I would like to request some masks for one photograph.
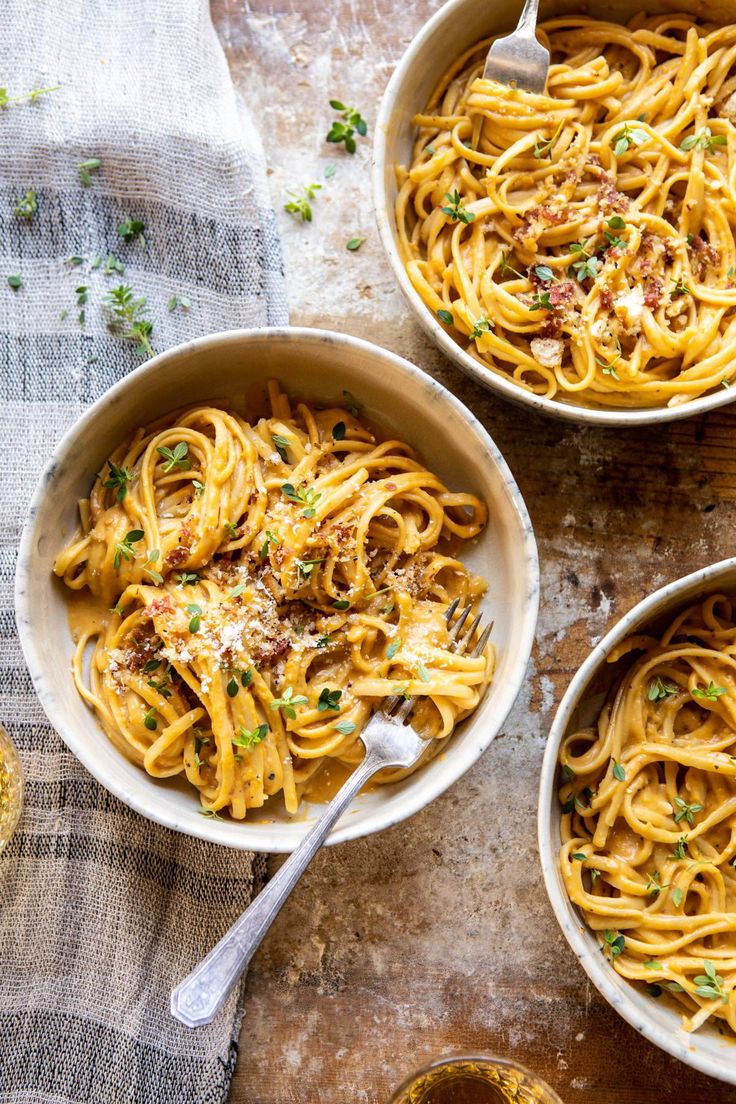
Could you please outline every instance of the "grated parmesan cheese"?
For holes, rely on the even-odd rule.
[[[641,323],[644,307],[644,294],[641,285],[636,285],[627,292],[617,297],[614,302],[614,310],[617,316],[628,330],[633,333],[641,329]]]

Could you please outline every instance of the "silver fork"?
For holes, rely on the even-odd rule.
[[[219,942],[190,974],[171,993],[171,1014],[188,1027],[197,1027],[211,1022],[251,959],[292,890],[333,827],[362,786],[379,771],[387,767],[411,767],[419,758],[428,745],[406,722],[418,700],[394,696],[386,699],[382,709],[373,714],[361,735],[366,750],[365,757],[332,800],[303,840],[261,892]],[[477,615],[468,629],[463,631],[473,606],[467,605],[452,624],[450,636],[452,650],[460,655],[466,652],[481,624],[481,614]],[[492,622],[480,636],[471,654],[478,657],[485,649],[493,627]],[[457,598],[446,610],[446,619],[449,626],[460,602]]]
[[[544,94],[550,61],[549,51],[537,40],[536,29],[539,0],[526,0],[516,29],[509,35],[496,39],[488,53],[483,74],[484,78],[539,94]]]

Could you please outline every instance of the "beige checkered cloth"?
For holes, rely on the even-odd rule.
[[[3,0],[0,39],[0,83],[11,97],[38,87],[60,85],[54,93],[0,110],[0,717],[19,746],[27,781],[27,804],[19,833],[0,860],[0,1101],[4,1104],[204,1104],[225,1101],[237,1053],[239,1007],[235,996],[212,1026],[193,1032],[173,1021],[168,1012],[169,991],[222,934],[253,893],[254,858],[191,840],[149,824],[102,790],[68,752],[41,712],[20,654],[11,606],[16,548],[33,484],[60,435],[87,404],[141,360],[134,347],[109,332],[100,302],[106,289],[124,281],[148,301],[156,350],[213,330],[286,322],[281,263],[259,143],[234,93],[204,0]],[[145,222],[148,247],[122,241],[115,227],[128,216]],[[30,188],[37,194],[37,211],[29,221],[13,216],[14,203]],[[115,251],[125,265],[125,276],[107,276],[92,260]],[[80,183],[77,164],[92,157],[103,161],[88,188]],[[89,286],[85,326],[79,324],[75,287]],[[172,294],[191,299],[189,312],[166,310]],[[20,273],[24,286],[13,292],[5,277]],[[87,259],[74,269],[64,261],[73,254]]]

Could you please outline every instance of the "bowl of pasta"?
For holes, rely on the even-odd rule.
[[[736,75],[732,72],[733,12],[726,3],[643,4],[624,0],[542,3],[539,31],[553,58],[544,96],[482,79],[484,60],[493,38],[514,28],[521,4],[450,0],[429,20],[409,46],[388,84],[375,130],[373,184],[379,232],[397,280],[422,327],[445,354],[474,379],[512,401],[569,421],[618,426],[670,421],[723,406],[736,392],[736,220],[732,165],[736,153]]]
[[[35,688],[50,719],[77,757],[105,787],[143,815],[177,830],[235,847],[268,852],[292,850],[322,807],[363,756],[359,732],[384,698],[397,693],[418,699],[414,723],[427,739],[427,751],[415,772],[387,772],[356,800],[331,837],[333,843],[383,829],[418,810],[463,774],[497,734],[523,683],[536,623],[538,588],[536,545],[526,509],[503,458],[472,414],[440,385],[398,356],[359,340],[314,329],[232,331],[198,340],[157,356],[120,381],[87,411],[61,442],[39,483],[21,543],[15,591],[19,631]],[[451,605],[485,613],[495,622],[491,643],[476,655],[453,650]]]
[[[634,1028],[665,1051],[709,1075],[736,1084],[733,1050],[736,1032],[736,592],[736,557],[678,579],[639,602],[598,644],[573,679],[559,707],[547,742],[541,780],[538,824],[541,861],[548,895],[565,937],[597,989]]]

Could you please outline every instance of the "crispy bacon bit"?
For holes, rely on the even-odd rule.
[[[547,205],[532,208],[526,212],[521,222],[513,232],[513,236],[521,242],[538,237],[543,230],[545,226],[554,226],[566,222],[568,215],[566,206],[558,207],[551,207]]]
[[[629,205],[629,201],[627,197],[616,188],[612,177],[605,171],[601,172],[600,181],[598,192],[600,205],[604,210],[616,212],[622,212],[627,210]]]
[[[386,482],[385,485],[386,489],[393,491],[397,490],[397,484],[393,482]]]
[[[354,526],[346,523],[341,523],[335,525],[330,532],[329,536],[335,536],[340,544],[346,543],[353,534],[354,530]]]
[[[664,252],[664,259],[667,264],[672,264],[675,259],[674,243],[669,239],[665,239]]]
[[[292,549],[282,543],[271,550],[271,554],[276,567],[281,568],[284,562],[292,553]]]
[[[640,247],[637,257],[638,269],[641,274],[645,277],[651,271],[654,264],[655,258],[654,237],[650,234],[646,232],[642,235]]]
[[[651,308],[657,307],[661,300],[664,289],[664,281],[654,276],[649,278],[645,286],[644,301],[645,305]]]
[[[539,335],[543,338],[553,338],[557,337],[561,330],[562,326],[562,322],[558,314],[554,313],[548,313],[539,329]]]
[[[697,278],[702,281],[706,275],[708,267],[717,264],[719,255],[717,249],[698,234],[694,236],[688,250],[692,269]]]
[[[155,634],[146,638],[135,637],[130,640],[130,644],[125,650],[124,659],[126,668],[131,671],[140,671],[145,665],[156,653],[161,644],[161,638]]]
[[[572,281],[567,280],[554,284],[550,289],[549,293],[551,305],[556,308],[568,305],[575,299],[575,286]]]
[[[590,153],[588,156],[587,161],[588,164],[598,168],[602,167],[602,163],[598,154],[594,153]]]
[[[270,664],[290,650],[291,644],[287,637],[280,637],[275,640],[262,645],[257,646],[253,651],[253,658],[255,663],[259,666]]]
[[[190,557],[190,550],[182,545],[178,545],[167,554],[165,562],[167,566],[176,567],[181,566]]]
[[[567,212],[566,208],[554,208],[547,206],[541,206],[538,210],[539,217],[546,223],[551,226],[558,225],[567,221]]]
[[[179,544],[167,554],[165,561],[166,564],[173,567],[180,566],[190,557],[193,540],[193,535],[190,529],[185,524],[181,529],[179,535]]]
[[[599,292],[599,300],[601,305],[604,310],[609,311],[613,309],[613,304],[614,302],[612,292],[606,287],[600,287]]]
[[[146,609],[146,613],[152,617],[163,613],[172,612],[175,608],[169,595],[163,595],[152,602]]]

